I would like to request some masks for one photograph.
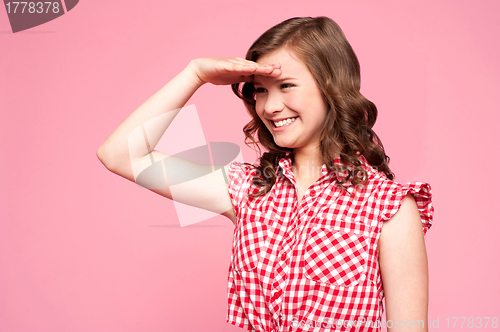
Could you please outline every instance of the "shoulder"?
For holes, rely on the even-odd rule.
[[[368,173],[367,191],[372,198],[378,212],[380,222],[386,222],[395,216],[401,210],[400,216],[409,213],[420,218],[424,234],[428,231],[432,224],[434,209],[432,202],[432,190],[430,184],[426,182],[413,182],[401,183],[389,179],[382,173],[373,168],[369,168]]]
[[[251,164],[235,161],[226,166],[226,172],[229,178],[229,185],[244,182],[249,178],[253,177],[256,171],[255,167]]]
[[[240,206],[245,199],[248,193],[249,189],[252,185],[252,180],[256,172],[255,167],[251,164],[234,161],[225,167],[227,176],[227,188],[235,211],[238,216]]]
[[[383,223],[379,241],[379,245],[382,252],[387,251],[390,253],[403,247],[409,243],[408,240],[417,245],[424,236],[424,232],[422,232],[422,224],[419,211],[415,200],[411,194],[407,194],[402,200],[400,207],[396,213],[389,219]]]
[[[382,234],[387,234],[391,235],[398,234],[400,235],[403,232],[417,231],[422,233],[421,219],[418,207],[415,199],[412,194],[406,194],[402,199],[398,210],[388,220],[384,222],[382,230]]]

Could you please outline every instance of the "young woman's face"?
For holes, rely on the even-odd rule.
[[[254,83],[256,91],[256,112],[273,136],[276,144],[281,147],[294,148],[295,152],[301,149],[319,149],[320,131],[328,109],[328,105],[324,100],[313,76],[304,63],[296,56],[286,49],[282,48],[260,57],[256,62],[266,64],[280,63],[282,72],[279,77],[255,76]]]

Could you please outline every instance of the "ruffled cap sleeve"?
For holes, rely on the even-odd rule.
[[[381,215],[382,216],[381,221],[387,221],[398,211],[405,196],[409,193],[414,197],[420,214],[424,236],[432,225],[434,210],[432,203],[432,194],[431,187],[428,183],[418,182],[412,182],[410,183],[402,184],[394,183],[383,198],[382,205],[383,207]]]
[[[229,165],[227,175],[228,173],[228,180],[229,184],[228,189],[230,196],[237,217],[239,214],[239,208],[241,205],[241,203],[246,196],[252,180],[253,176],[253,170],[254,168],[250,165],[235,161]]]

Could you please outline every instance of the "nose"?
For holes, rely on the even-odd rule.
[[[284,108],[284,104],[279,93],[275,93],[269,92],[268,91],[266,100],[264,106],[264,111],[269,114],[277,113],[282,111]]]

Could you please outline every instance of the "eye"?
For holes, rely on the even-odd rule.
[[[295,86],[293,84],[285,83],[286,84],[281,84],[281,86],[279,86],[283,89],[288,88]]]
[[[262,93],[267,91],[266,89],[261,87],[257,87],[256,89],[255,87],[255,93]]]

